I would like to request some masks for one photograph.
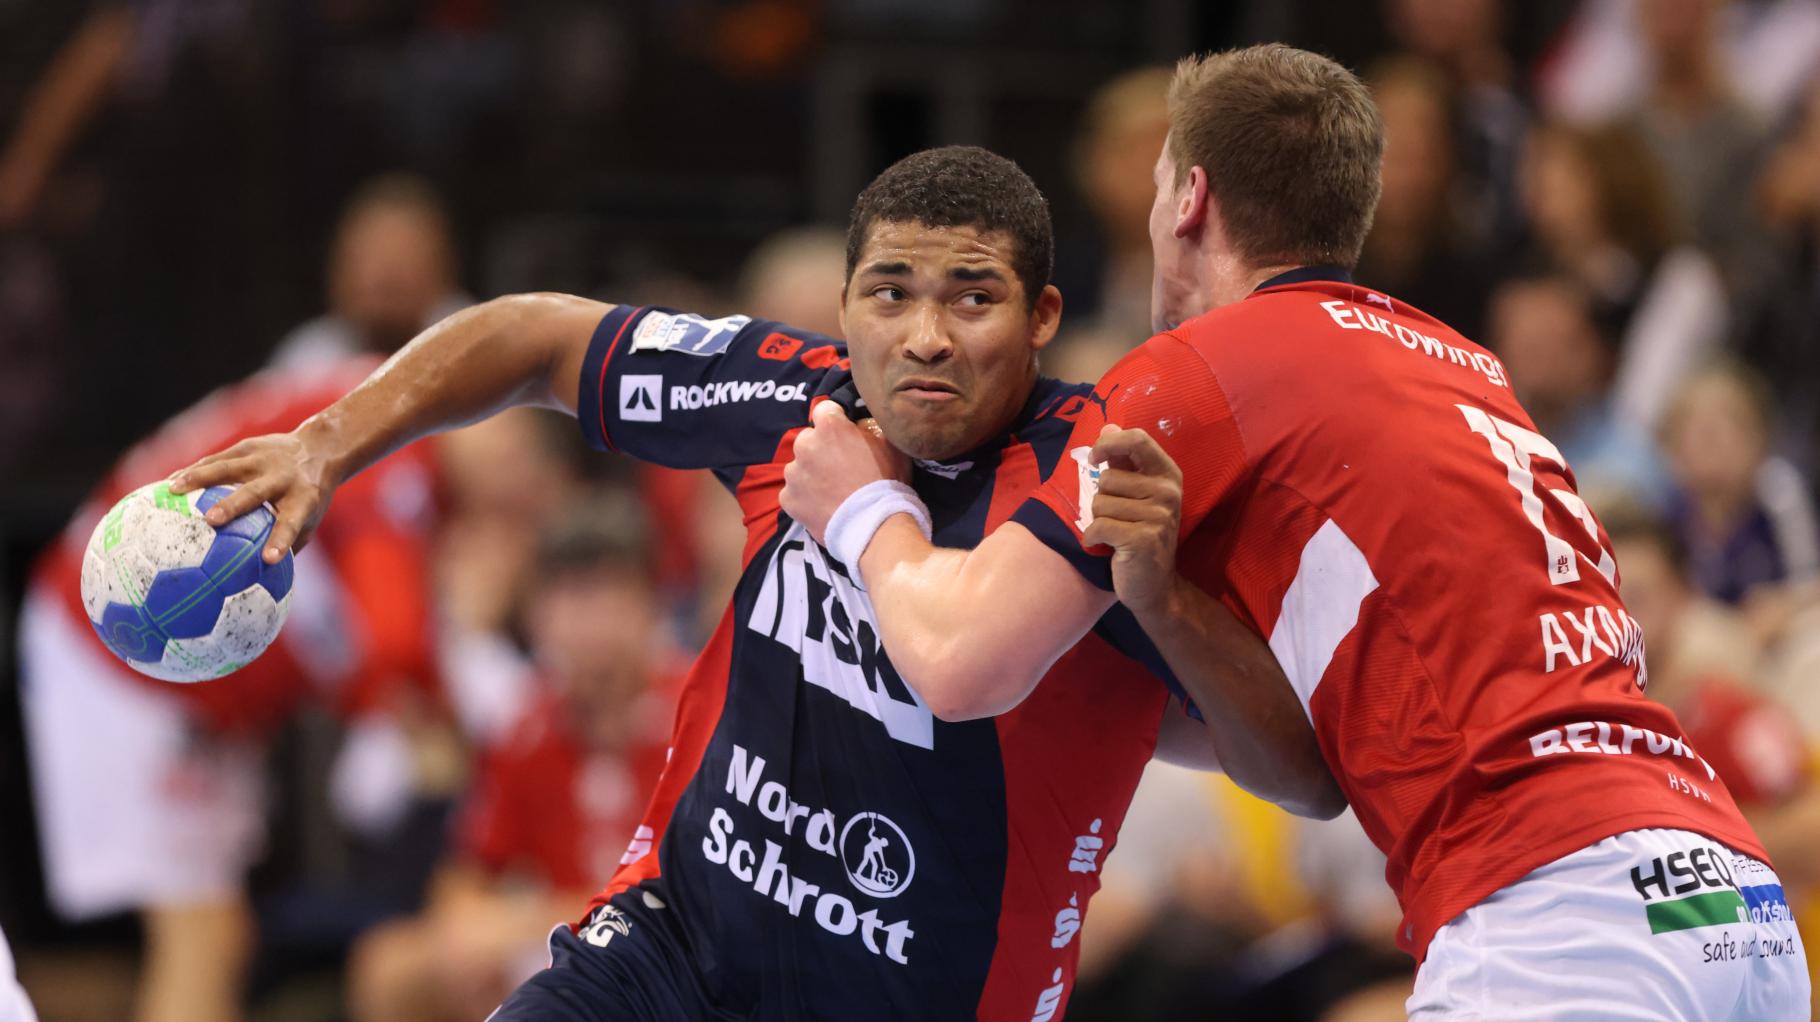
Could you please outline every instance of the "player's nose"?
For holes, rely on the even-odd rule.
[[[944,360],[953,354],[953,344],[943,324],[937,309],[926,306],[917,310],[905,343],[905,353],[914,360],[926,364],[933,364]]]

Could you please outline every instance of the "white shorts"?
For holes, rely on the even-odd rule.
[[[47,892],[52,908],[74,921],[123,910],[213,901],[241,890],[245,873],[262,848],[264,827],[263,758],[259,743],[210,737],[194,727],[182,705],[128,674],[50,592],[28,592],[20,625],[21,700]]]
[[[1457,916],[1435,934],[1407,1005],[1411,1019],[1684,1020],[1808,1020],[1810,985],[1804,951],[1778,878],[1768,866],[1700,835],[1680,830],[1644,829],[1613,836],[1540,868]]]

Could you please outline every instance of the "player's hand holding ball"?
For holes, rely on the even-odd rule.
[[[249,438],[193,464],[165,481],[136,489],[103,517],[85,553],[82,577],[83,601],[98,635],[110,650],[140,672],[169,681],[200,681],[231,673],[262,653],[278,633],[288,609],[293,568],[291,550],[302,546],[325,512],[335,479],[308,422],[291,433]]]
[[[85,551],[81,573],[82,598],[90,620],[104,644],[132,668],[165,681],[194,682],[225,676],[259,656],[276,637],[288,611],[294,566],[288,552],[270,563],[260,555],[277,520],[271,511],[255,503],[248,512],[225,519],[218,528],[206,517],[241,493],[220,486],[180,495],[165,481],[140,487],[125,496],[100,520]]]
[[[1168,453],[1143,429],[1121,429],[1111,424],[1104,427],[1090,456],[1095,464],[1104,464],[1092,506],[1092,521],[1082,533],[1086,544],[1111,546],[1115,551],[1112,565],[1115,590],[1121,602],[1140,617],[1164,609],[1177,578],[1175,566],[1183,489],[1183,474]]]
[[[330,459],[318,449],[323,446],[310,432],[317,419],[311,419],[292,432],[247,438],[174,474],[170,479],[171,492],[181,494],[211,486],[229,485],[237,488],[206,512],[209,523],[219,527],[265,503],[276,509],[276,520],[264,544],[263,559],[272,564],[294,549],[301,551],[323,516],[340,477],[330,468]]]

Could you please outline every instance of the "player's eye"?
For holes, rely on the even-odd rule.
[[[888,302],[896,302],[904,300],[907,296],[903,289],[895,285],[886,284],[873,289],[871,295]]]
[[[974,307],[981,307],[991,304],[993,300],[991,295],[981,291],[973,291],[962,295],[958,300],[959,305]]]

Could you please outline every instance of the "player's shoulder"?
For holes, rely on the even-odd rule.
[[[1039,377],[1027,403],[1025,416],[1014,432],[1018,440],[1034,448],[1045,471],[1061,456],[1080,416],[1093,402],[1094,384],[1063,381],[1047,377]]]
[[[851,373],[845,344],[838,339],[782,323],[740,315],[716,318],[661,308],[614,306],[597,325],[584,363],[577,412],[586,440],[598,449],[623,451],[652,462],[678,468],[719,468],[765,464],[779,457],[791,432],[807,424],[810,407],[839,389]]]

